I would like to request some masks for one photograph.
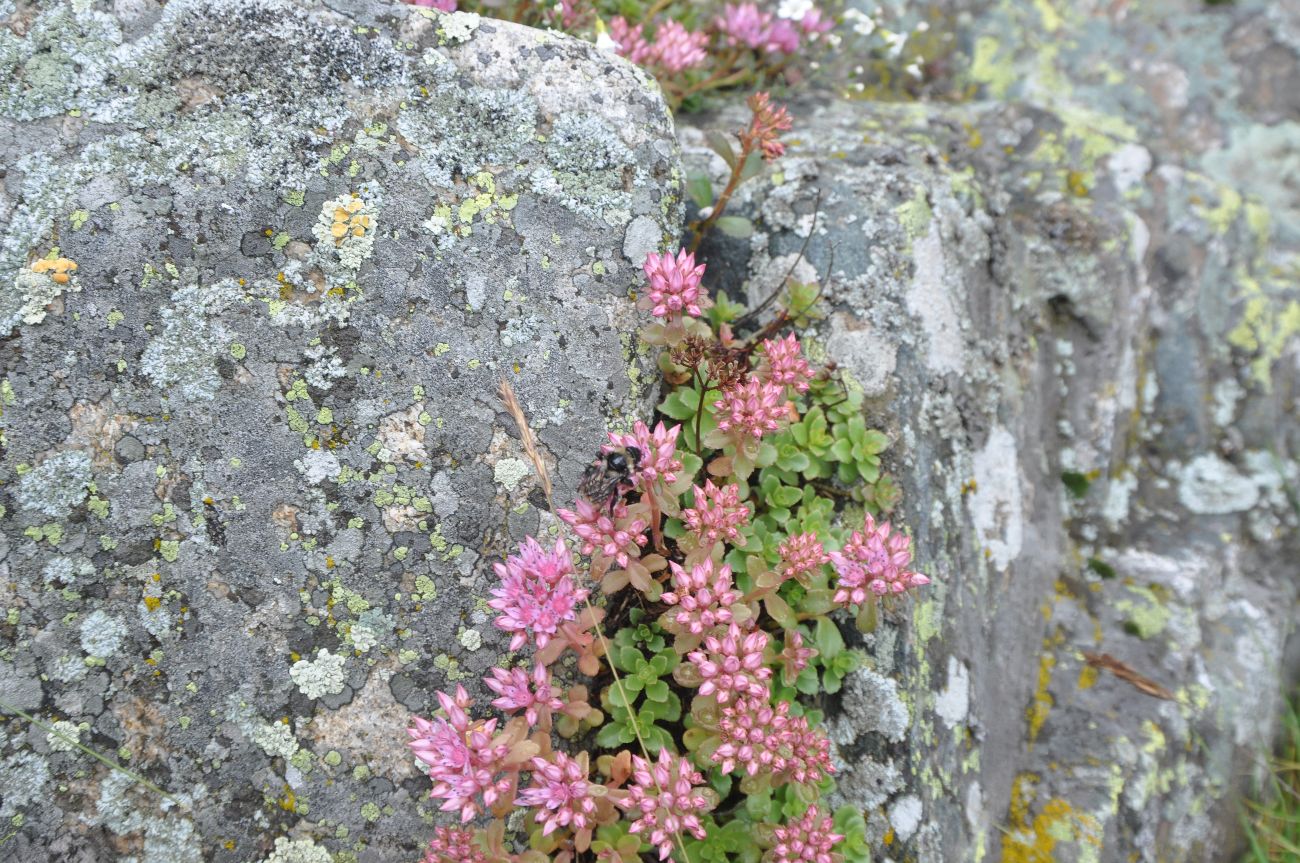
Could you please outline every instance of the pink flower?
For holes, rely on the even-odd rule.
[[[770,696],[766,681],[771,678],[772,671],[764,665],[763,653],[768,643],[768,635],[760,629],[745,634],[733,621],[724,637],[709,636],[704,639],[705,650],[691,651],[686,657],[696,668],[703,682],[699,689],[701,695],[714,694],[719,704],[725,704],[734,698],[749,696],[766,700]]]
[[[672,319],[683,313],[697,317],[703,313],[700,304],[700,285],[705,268],[704,264],[695,265],[694,254],[681,249],[675,258],[669,253],[659,254],[651,252],[647,255],[643,268],[649,282],[649,298],[652,305],[652,315]]]
[[[822,815],[817,805],[812,805],[801,819],[775,829],[776,844],[773,850],[773,863],[832,863],[833,859],[831,852],[834,845],[844,839],[843,835],[833,833],[833,817]]]
[[[618,46],[618,54],[638,65],[647,65],[653,57],[653,49],[643,36],[643,27],[639,24],[633,26],[621,16],[617,16],[610,20],[609,31],[610,37]]]
[[[751,376],[746,382],[723,391],[722,398],[714,403],[720,430],[760,438],[767,433],[777,431],[787,415],[786,401],[783,386],[773,383],[768,383]]]
[[[411,739],[408,744],[418,759],[429,766],[429,775],[434,783],[430,796],[443,799],[442,811],[460,811],[462,822],[468,822],[483,808],[490,808],[511,786],[512,779],[501,776],[503,762],[509,751],[509,744],[495,742],[494,737],[497,720],[471,720],[466,712],[473,703],[462,686],[458,686],[454,698],[442,692],[438,693],[439,702],[447,717],[430,720],[414,717],[407,733]]]
[[[813,7],[805,14],[800,23],[800,27],[805,35],[814,41],[834,28],[835,24],[833,19],[825,15],[819,8]]]
[[[546,667],[537,663],[531,676],[521,668],[514,668],[508,671],[498,667],[490,669],[491,677],[484,679],[485,685],[500,696],[492,701],[493,706],[507,713],[524,710],[526,720],[530,728],[536,725],[540,718],[549,723],[550,712],[561,710],[564,704],[558,696],[559,688],[552,686],[550,674]]]
[[[677,425],[667,430],[661,421],[651,433],[644,422],[636,421],[631,434],[610,432],[609,436],[611,445],[602,449],[606,452],[634,446],[641,454],[639,465],[632,478],[639,482],[643,491],[650,491],[653,483],[658,479],[669,485],[677,481],[676,472],[682,469],[682,462],[675,458],[675,449],[681,426]]]
[[[452,12],[457,10],[457,0],[405,0],[403,1],[419,7],[432,8],[444,12]]]
[[[566,29],[571,29],[578,25],[590,10],[582,7],[591,5],[580,0],[558,0],[561,26]]]
[[[726,37],[728,46],[744,45],[753,49],[759,49],[765,46],[772,21],[772,15],[759,9],[756,3],[726,4],[722,15],[715,20],[716,27]]]
[[[575,760],[562,752],[552,752],[552,760],[535,756],[532,761],[532,781],[530,786],[521,790],[516,805],[539,808],[535,821],[544,824],[543,835],[548,835],[560,826],[577,831],[593,826],[596,812],[595,798],[591,794],[591,784],[587,781],[588,769],[585,755]]]
[[[787,630],[782,652],[779,659],[783,666],[783,681],[791,685],[812,658],[818,655],[819,651],[813,648],[803,646],[803,635],[797,630]]]
[[[782,560],[778,570],[783,580],[795,579],[807,587],[810,580],[810,576],[831,559],[818,539],[815,533],[804,533],[788,537],[777,549]]]
[[[440,826],[436,828],[434,837],[430,842],[423,863],[487,863],[487,857],[483,850],[473,842],[474,835],[473,831],[462,828]]]
[[[756,148],[762,151],[764,160],[772,161],[784,153],[784,146],[778,137],[779,133],[791,130],[792,122],[785,107],[772,105],[768,92],[761,91],[752,95],[747,101],[753,115],[750,127],[740,134],[741,143],[748,151]]]
[[[718,489],[711,480],[707,480],[704,487],[693,486],[695,507],[682,511],[682,517],[686,527],[697,535],[701,546],[710,546],[720,541],[735,542],[740,539],[739,528],[747,523],[750,509],[739,501],[739,485],[731,484]]]
[[[669,859],[674,850],[674,833],[689,833],[698,839],[704,839],[706,834],[699,816],[713,807],[709,798],[697,790],[704,785],[704,779],[684,758],[674,755],[665,747],[660,750],[657,762],[649,762],[638,756],[632,757],[634,783],[616,805],[626,810],[638,810],[639,816],[629,829],[632,834],[649,834],[645,837],[658,848],[660,861]]]
[[[773,706],[764,698],[739,698],[735,704],[724,708],[718,726],[721,742],[710,758],[728,774],[740,766],[748,775],[770,774],[778,785],[786,782],[815,783],[833,771],[829,758],[829,741],[824,735],[810,728],[805,716],[789,716],[790,702],[780,702]]]
[[[764,36],[762,49],[768,53],[792,55],[798,51],[801,38],[800,32],[792,22],[778,18],[772,22]]]
[[[800,393],[806,392],[813,374],[807,361],[803,358],[798,338],[793,333],[784,338],[764,340],[761,345],[764,355],[764,361],[757,372],[761,380],[793,388]]]
[[[492,589],[493,598],[487,604],[502,613],[494,622],[496,626],[512,634],[510,650],[519,649],[532,635],[538,649],[544,648],[557,633],[562,624],[575,619],[577,605],[587,597],[587,591],[576,587],[572,577],[574,571],[571,554],[561,539],[557,539],[553,552],[547,552],[530,536],[520,547],[520,555],[508,557],[504,564],[495,564],[494,569],[502,583]]]
[[[834,602],[857,605],[865,601],[867,589],[877,595],[900,594],[909,589],[926,585],[930,581],[926,576],[906,569],[912,558],[910,538],[904,534],[893,532],[889,521],[877,525],[873,517],[868,513],[862,531],[855,531],[842,551],[830,553],[830,558],[839,576]]]
[[[670,19],[658,25],[652,49],[652,59],[668,73],[677,73],[701,64],[707,59],[706,48],[708,41],[708,34],[701,32],[691,32],[675,20]]]
[[[603,507],[598,507],[580,497],[575,503],[577,511],[559,509],[557,515],[572,526],[575,534],[583,541],[581,552],[586,555],[598,554],[615,561],[621,567],[626,567],[631,559],[640,556],[640,548],[646,544],[646,522],[639,518],[628,521],[627,505],[620,501],[615,507],[611,518]]]
[[[715,573],[713,560],[707,559],[688,571],[675,562],[669,562],[672,574],[673,591],[663,593],[661,599],[664,603],[678,608],[667,613],[672,623],[682,631],[698,635],[711,631],[715,627],[733,622],[730,606],[740,599],[740,593],[732,589],[732,576],[730,567],[722,563]]]

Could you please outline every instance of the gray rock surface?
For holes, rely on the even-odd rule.
[[[936,584],[868,640],[876,666],[847,681],[833,729],[843,768],[840,797],[864,807],[882,859],[933,861],[1201,861],[1230,859],[1238,846],[1238,795],[1261,772],[1287,690],[1298,673],[1297,376],[1300,315],[1300,246],[1288,169],[1296,154],[1297,19],[1278,4],[1244,3],[1212,8],[1190,3],[1072,5],[988,2],[962,26],[954,90],[986,97],[963,105],[837,103],[799,109],[778,184],[744,186],[739,206],[762,223],[749,241],[716,238],[705,246],[732,291],[750,276],[754,302],[788,270],[821,209],[800,279],[831,271],[831,314],[814,328],[816,341],[871,395],[872,421],[895,437],[892,468],[905,495],[898,517],[913,533],[922,568]],[[1175,695],[1163,701],[1086,664],[1084,652],[1109,654]],[[725,169],[694,128],[682,130],[687,168],[721,177]],[[746,120],[739,110],[697,124],[731,129]]]
[[[450,681],[474,681],[505,647],[485,612],[491,562],[539,525],[540,493],[495,388],[508,377],[532,417],[562,492],[571,488],[611,420],[645,415],[647,372],[627,337],[636,315],[627,299],[644,254],[680,229],[676,141],[658,92],[640,71],[581,42],[470,16],[353,2],[140,2],[0,5],[0,442],[0,697],[118,760],[170,794],[167,800],[11,714],[0,727],[0,859],[163,862],[277,860],[413,860],[430,832],[428,784],[406,753],[404,727]],[[65,285],[29,267],[55,248],[78,267]]]

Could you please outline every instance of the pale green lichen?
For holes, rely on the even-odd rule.
[[[0,293],[0,336],[8,336],[21,324],[35,325],[45,321],[48,307],[59,299],[65,291],[78,293],[81,289],[77,279],[73,277],[65,284],[58,283],[48,274],[26,268],[18,271],[11,288]]]
[[[52,455],[22,476],[18,483],[16,498],[21,508],[53,518],[64,518],[85,500],[92,477],[91,460],[83,451],[67,450]]]
[[[481,20],[479,14],[464,12],[452,12],[441,16],[439,23],[440,25],[438,32],[447,42],[458,43],[468,40],[473,33],[478,27]]]
[[[92,658],[105,659],[111,657],[119,650],[128,630],[121,621],[102,610],[94,610],[82,623],[80,630],[80,638],[82,649]]]
[[[0,818],[9,818],[17,814],[19,809],[41,798],[50,777],[48,763],[42,758],[31,751],[19,751],[0,763],[0,787],[6,790],[0,801]]]
[[[274,845],[274,850],[264,859],[263,863],[333,863],[333,859],[328,851],[315,843],[312,839],[307,838],[290,840],[284,837],[276,837]]]
[[[323,696],[341,693],[344,688],[345,674],[344,670],[345,656],[332,654],[328,649],[322,648],[317,650],[314,661],[300,660],[290,668],[290,677],[301,693],[309,698],[315,699]]]
[[[263,723],[252,732],[251,739],[253,743],[257,745],[269,756],[288,758],[292,757],[300,748],[292,730],[287,723],[281,722],[269,723]]]
[[[59,720],[52,723],[46,737],[46,741],[51,751],[68,753],[79,751],[78,745],[83,728],[76,723],[66,720]]]
[[[181,403],[212,400],[221,386],[221,379],[215,366],[220,345],[229,343],[226,328],[217,318],[244,292],[234,279],[226,279],[210,285],[185,285],[172,295],[172,305],[159,313],[163,325],[161,334],[151,340],[141,357],[141,371],[150,382],[163,391],[167,398]]]

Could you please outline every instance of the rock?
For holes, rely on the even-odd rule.
[[[10,839],[24,860],[83,859],[71,848],[128,848],[140,863],[287,859],[293,841],[374,861],[414,860],[428,836],[428,784],[405,750],[409,713],[431,711],[436,689],[476,679],[506,644],[479,609],[490,588],[490,563],[552,518],[536,508],[538,485],[495,390],[508,378],[532,418],[559,494],[570,495],[607,424],[647,415],[649,370],[625,338],[639,317],[625,297],[638,282],[640,255],[680,230],[677,151],[665,105],[641,71],[582,42],[473,16],[366,3],[168,1],[0,7],[23,25],[0,29],[0,156],[4,218],[0,284],[20,287],[38,276],[39,295],[16,295],[11,335],[1,342],[0,581],[9,619],[0,623],[0,679],[11,681],[11,705],[89,727],[81,739],[171,793],[172,803],[75,752],[32,751],[14,719],[0,740],[0,773],[25,777],[18,792],[3,791]],[[76,266],[65,284],[28,266],[55,248]]]
[[[1285,225],[1272,229],[1259,188],[1201,172],[1198,152],[1168,140],[1118,96],[1104,106],[1064,94],[1044,105],[1009,99],[960,105],[843,103],[801,106],[776,186],[760,180],[741,187],[736,212],[760,220],[751,240],[707,239],[710,268],[755,281],[801,248],[821,205],[806,256],[813,272],[830,272],[827,315],[810,330],[812,345],[865,388],[871,422],[891,436],[890,464],[904,501],[893,517],[913,534],[920,566],[935,582],[865,639],[877,669],[848,679],[829,715],[842,770],[837,801],[866,808],[872,843],[896,860],[1086,860],[1231,859],[1239,847],[1238,796],[1257,777],[1297,666],[1295,561],[1300,555],[1293,490],[1297,481],[1296,362],[1298,245]],[[738,108],[680,130],[687,170],[708,172],[718,188],[726,168],[704,143],[702,128],[739,128],[748,118]],[[1175,695],[1164,701],[1086,663],[1084,653],[1106,653]],[[1235,178],[1286,176],[1284,160],[1257,164]],[[1210,68],[1192,51],[1186,74]]]

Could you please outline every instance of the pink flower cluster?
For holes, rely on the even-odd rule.
[[[702,64],[707,60],[707,48],[709,37],[707,33],[690,31],[678,22],[672,19],[658,23],[653,43],[644,36],[642,24],[632,25],[620,15],[610,21],[610,36],[616,45],[618,54],[639,65],[658,68],[662,71],[675,74]]]
[[[760,629],[745,633],[736,623],[731,623],[725,635],[721,637],[710,635],[704,639],[704,650],[691,651],[686,657],[696,668],[703,682],[699,689],[701,695],[714,695],[719,704],[726,704],[733,699],[747,696],[766,700],[770,695],[767,681],[772,677],[772,670],[764,665],[764,653],[770,637]]]
[[[712,559],[706,559],[703,563],[697,564],[689,571],[675,562],[670,562],[673,590],[662,594],[661,601],[677,609],[667,611],[668,618],[679,631],[702,635],[717,626],[730,624],[732,620],[731,606],[740,599],[740,593],[733,589],[731,568],[724,563],[715,570]]]
[[[774,383],[764,382],[752,375],[743,383],[723,391],[722,398],[714,402],[720,430],[758,439],[768,433],[778,431],[782,422],[788,415],[787,402],[784,395],[784,387]]]
[[[727,44],[733,47],[742,46],[765,53],[792,55],[798,51],[802,38],[815,40],[834,26],[832,21],[826,17],[815,7],[808,10],[799,21],[775,16],[760,9],[753,1],[736,4],[726,4],[722,15],[715,20],[716,29],[725,37]]]
[[[430,842],[423,863],[487,863],[487,857],[483,850],[473,843],[473,832],[467,829],[441,826],[436,828],[434,837]]]
[[[406,0],[404,1],[419,7],[432,8],[444,12],[452,12],[457,10],[457,0]]]
[[[649,283],[649,298],[653,315],[675,321],[683,313],[695,317],[702,315],[700,286],[705,268],[704,264],[695,265],[694,254],[681,249],[675,258],[669,253],[659,254],[650,252],[642,266]]]
[[[581,760],[572,758],[562,752],[552,752],[551,760],[535,756],[532,761],[532,778],[530,786],[521,790],[516,805],[539,808],[535,821],[544,824],[543,835],[548,835],[558,828],[567,827],[577,831],[594,826],[596,803],[587,779],[588,773],[585,756]]]
[[[575,620],[577,605],[587,597],[587,591],[576,587],[572,577],[575,572],[571,554],[562,540],[557,540],[553,550],[548,552],[531,536],[521,544],[519,555],[508,557],[504,564],[494,564],[494,570],[502,582],[491,590],[493,597],[487,604],[501,613],[494,625],[512,634],[510,649],[515,650],[523,646],[531,634],[538,649],[544,648],[566,622]]]
[[[878,525],[869,513],[861,530],[853,533],[841,552],[831,552],[830,557],[839,576],[834,597],[835,602],[858,606],[865,601],[867,589],[877,596],[889,594],[902,594],[910,588],[921,587],[931,582],[925,575],[907,570],[912,558],[910,537],[894,531],[888,521]]]
[[[750,509],[739,500],[739,485],[732,484],[719,488],[710,480],[706,480],[705,487],[693,486],[695,506],[682,511],[682,518],[686,527],[696,535],[702,547],[709,547],[721,541],[734,542],[740,539],[739,528],[747,523]]]
[[[789,716],[790,702],[780,702],[773,706],[766,698],[746,697],[723,709],[718,725],[722,742],[710,757],[726,772],[731,772],[739,766],[750,776],[763,773],[772,775],[777,785],[790,781],[814,784],[833,771],[829,751],[829,740],[824,733],[811,729],[805,716]]]
[[[791,388],[800,393],[806,392],[813,375],[808,362],[803,358],[800,343],[796,335],[792,333],[784,338],[766,339],[761,344],[765,360],[758,370],[759,379]]]
[[[643,491],[650,492],[652,484],[659,479],[669,486],[677,481],[677,471],[682,470],[682,462],[675,458],[676,446],[681,428],[678,424],[667,430],[661,421],[652,432],[644,422],[638,421],[634,424],[632,434],[609,432],[610,446],[604,448],[605,452],[635,446],[641,453],[640,463],[632,478],[640,485]]]
[[[501,775],[504,760],[510,749],[509,744],[494,739],[498,720],[471,720],[467,712],[473,702],[462,686],[458,686],[454,698],[439,691],[438,698],[446,718],[437,717],[431,721],[415,716],[408,731],[410,747],[418,759],[429,766],[429,775],[434,783],[430,797],[443,799],[442,811],[460,811],[461,822],[468,822],[483,808],[490,808],[512,788],[512,779]]]
[[[691,767],[686,759],[673,754],[665,747],[660,750],[657,762],[651,763],[638,756],[632,757],[634,783],[616,804],[626,810],[638,810],[639,816],[628,831],[633,834],[644,834],[650,843],[657,846],[660,861],[670,858],[674,850],[674,833],[689,833],[699,840],[707,837],[699,816],[712,808],[709,799],[698,791],[704,784],[703,776]]]
[[[640,556],[640,549],[648,542],[644,533],[648,525],[643,519],[635,518],[628,521],[628,510],[626,505],[619,501],[610,516],[603,507],[598,507],[580,497],[575,503],[576,511],[561,509],[556,513],[560,518],[571,525],[575,534],[582,540],[581,553],[587,555],[596,553],[616,562],[621,567],[627,567],[630,560]]]
[[[779,659],[784,667],[784,679],[787,684],[792,684],[799,674],[819,652],[817,649],[803,646],[803,635],[797,630],[786,630],[785,641]]]
[[[493,705],[507,714],[521,710],[525,711],[525,718],[530,728],[541,722],[548,727],[551,712],[561,710],[564,704],[559,697],[559,688],[552,685],[550,672],[543,664],[537,662],[531,675],[521,668],[507,670],[497,667],[490,669],[491,677],[484,678],[485,685],[500,696],[492,701]]]
[[[759,149],[766,161],[775,160],[785,152],[784,144],[779,140],[779,133],[792,129],[792,122],[785,107],[772,105],[768,92],[757,92],[746,101],[752,112],[751,125],[740,135],[740,139],[747,150]]]
[[[834,845],[844,839],[843,835],[833,833],[834,825],[832,816],[823,815],[817,806],[813,804],[801,818],[775,830],[776,845],[773,849],[773,863],[831,863],[835,859],[831,853]]]
[[[809,582],[811,576],[824,564],[831,560],[815,533],[809,532],[791,536],[779,546],[778,552],[781,559],[779,572],[783,580],[795,580],[806,586]]]

